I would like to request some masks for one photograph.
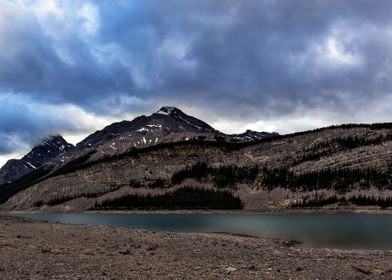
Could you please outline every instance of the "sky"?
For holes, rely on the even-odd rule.
[[[126,0],[110,1],[0,0],[0,166],[9,158],[20,157],[33,145],[49,134],[61,134],[70,142],[76,143],[92,132],[116,121],[133,118],[141,114],[149,115],[164,105],[177,106],[185,112],[204,120],[217,129],[227,133],[242,132],[247,129],[285,133],[310,129],[334,124],[383,122],[392,121],[392,0],[303,0],[299,1],[277,0]]]

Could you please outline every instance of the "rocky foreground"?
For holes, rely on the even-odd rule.
[[[23,219],[0,215],[0,279],[183,279],[392,279],[392,251],[381,251],[317,249],[300,248],[296,242],[226,234],[180,233],[156,232],[99,226],[69,225],[28,221]]]

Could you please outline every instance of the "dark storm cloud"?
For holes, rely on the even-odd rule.
[[[102,28],[101,39],[116,43],[136,56],[142,55],[141,66],[150,77],[148,90],[134,93],[164,99],[198,103],[207,107],[211,101],[223,111],[231,111],[234,105],[242,104],[240,112],[253,114],[255,110],[269,111],[273,114],[290,114],[300,104],[312,107],[328,102],[331,106],[330,110],[341,110],[347,106],[347,98],[366,99],[375,94],[389,94],[390,88],[388,59],[391,55],[389,34],[384,30],[390,25],[391,2],[355,1],[311,1],[164,1],[135,1],[126,6],[121,14],[115,14],[116,10],[101,6],[101,15],[105,18],[117,17],[115,21],[110,22]],[[171,52],[157,55],[157,49],[170,43],[174,53],[176,44],[181,54],[177,56]]]
[[[335,114],[335,121],[355,120],[355,112],[359,107],[367,111],[374,100],[386,101],[391,93],[391,62],[392,56],[391,23],[392,1],[352,0],[345,1],[323,0],[283,1],[260,0],[185,1],[181,0],[87,1],[26,1],[25,5],[0,0],[0,94],[29,97],[20,101],[33,100],[36,104],[53,105],[72,104],[90,113],[105,116],[120,116],[126,112],[149,110],[160,104],[176,104],[196,108],[210,121],[219,116],[225,119],[246,122],[285,116],[289,118],[307,111],[321,109]],[[39,123],[47,124],[47,119],[32,111],[28,118],[29,122],[17,129],[21,117],[19,110],[6,110],[3,105],[0,109],[0,139],[26,138],[35,137],[63,125],[65,131],[74,131],[78,126],[73,121],[56,119],[57,125],[43,125],[43,129]],[[4,139],[0,145],[0,153],[12,150]]]
[[[29,97],[20,95],[14,96],[9,94],[0,96],[0,102],[1,106],[0,113],[0,155],[14,152],[20,149],[28,148],[26,144],[36,144],[46,136],[63,132],[70,131],[79,132],[88,131],[95,128],[93,123],[85,120],[78,120],[86,116],[82,111],[72,106],[55,106],[41,103],[37,103]]]

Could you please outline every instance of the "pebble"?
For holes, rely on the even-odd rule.
[[[4,222],[0,213],[0,276],[0,280],[17,279],[134,279],[188,279],[192,280],[233,279],[249,280],[258,279],[364,279],[391,280],[392,251],[311,249],[294,246],[286,246],[283,241],[277,242],[268,239],[209,233],[167,233],[129,230],[116,227],[116,235],[110,228],[93,226],[53,224],[36,222],[32,223],[8,220],[8,226]],[[21,235],[23,239],[17,239],[16,235]]]

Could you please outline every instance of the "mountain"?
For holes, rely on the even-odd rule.
[[[220,133],[206,123],[196,118],[187,115],[177,108],[167,106],[162,108],[150,116],[141,116],[136,118],[132,121],[124,121],[112,124],[99,131],[96,132],[89,136],[81,142],[77,144],[75,152],[96,150],[101,154],[116,154],[121,153],[133,148],[140,148],[157,144],[163,141],[173,141],[174,135],[181,135],[177,137],[186,137],[186,135],[201,134],[209,134]],[[168,135],[172,135],[172,138],[165,139]]]
[[[243,134],[235,135],[231,135],[225,134],[215,129],[203,121],[186,114],[176,107],[166,106],[149,116],[140,116],[131,121],[126,120],[112,124],[100,130],[95,132],[76,145],[75,149],[68,153],[64,154],[51,163],[54,169],[61,167],[65,163],[90,154],[88,161],[96,161],[108,157],[125,153],[137,149],[141,149],[164,143],[169,143],[181,141],[188,141],[200,137],[209,140],[217,141],[242,142],[254,141],[277,136],[277,133],[259,132],[248,131]]]
[[[231,141],[236,142],[248,142],[262,140],[279,136],[279,134],[275,132],[270,133],[268,132],[259,132],[250,130],[246,130],[244,133],[240,134],[233,134],[229,136]]]
[[[186,114],[176,107],[166,106],[149,116],[140,116],[131,121],[126,120],[112,124],[90,135],[73,148],[61,153],[56,157],[48,159],[43,165],[34,165],[37,169],[24,171],[25,176],[14,176],[20,179],[14,180],[7,180],[7,183],[0,186],[0,202],[3,202],[13,195],[30,187],[35,184],[50,178],[55,177],[61,174],[68,174],[90,165],[94,165],[112,158],[126,156],[127,154],[150,149],[158,148],[163,145],[170,145],[180,143],[190,143],[203,141],[215,143],[217,145],[221,145],[225,143],[248,143],[278,136],[278,133],[273,133],[246,131],[245,133],[236,135],[228,135],[218,131],[203,121]],[[26,162],[22,161],[23,166],[28,165]]]
[[[176,141],[165,141],[141,147],[135,147],[122,153],[93,158],[97,154],[95,150],[66,162],[60,167],[47,163],[11,184],[0,187],[0,199],[7,200],[3,205],[5,210],[25,209],[83,210],[92,209],[155,209],[169,205],[184,205],[186,200],[189,204],[188,208],[218,206],[222,208],[239,208],[238,197],[243,208],[249,210],[268,210],[310,207],[330,207],[348,209],[354,209],[360,207],[392,207],[392,122],[381,124],[356,124],[335,126],[286,135],[279,135],[255,141],[240,142],[230,141],[230,137],[220,133],[195,133],[191,139],[189,132],[181,130],[181,134],[187,138],[175,137]],[[142,123],[132,129],[148,128],[146,120],[156,121],[158,113],[151,116],[134,120]],[[97,134],[115,133],[112,125],[77,145],[81,147],[89,139],[98,139]],[[71,151],[56,158],[62,158]],[[123,132],[115,136],[116,140]],[[108,145],[105,141],[100,145]],[[100,148],[94,143],[94,148]]]
[[[34,170],[38,168],[43,164],[63,153],[73,150],[73,145],[66,142],[60,135],[56,135],[44,139],[41,143],[37,145],[27,154],[21,159],[12,159],[7,162],[0,170],[0,184],[10,183]]]

